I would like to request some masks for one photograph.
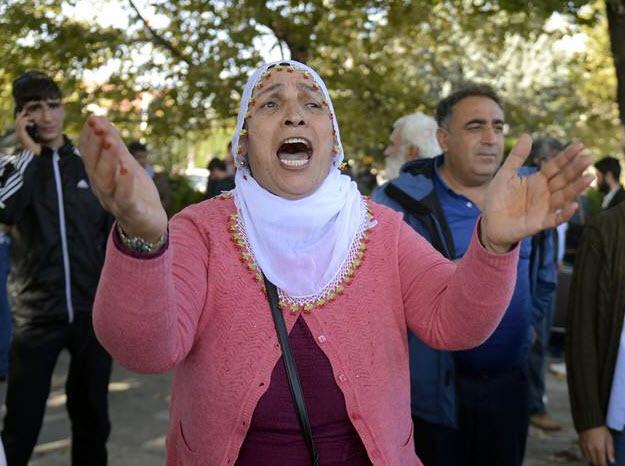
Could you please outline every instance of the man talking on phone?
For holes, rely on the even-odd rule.
[[[12,301],[14,327],[11,345],[6,397],[6,412],[2,437],[8,466],[26,466],[36,444],[44,414],[54,368],[60,352],[66,348],[71,358],[66,383],[67,408],[72,426],[72,464],[100,466],[107,463],[106,442],[110,432],[107,398],[112,359],[94,337],[91,319],[92,305],[104,258],[106,241],[112,222],[93,194],[78,150],[63,133],[65,114],[61,90],[50,77],[40,71],[28,71],[14,81],[12,90],[15,106],[16,132],[21,149],[13,156],[0,158],[0,223],[12,225],[12,268],[9,277],[9,288]]]

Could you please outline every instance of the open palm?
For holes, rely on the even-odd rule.
[[[552,228],[570,218],[577,208],[576,197],[587,188],[593,179],[592,175],[582,174],[591,162],[590,156],[585,153],[583,143],[573,143],[556,156],[544,164],[538,172],[530,176],[524,177],[519,176],[518,171],[526,159],[531,147],[531,138],[523,134],[489,186],[483,211],[482,230],[482,239],[485,245],[490,246],[497,250],[505,250],[511,245],[546,228]]]
[[[157,189],[145,170],[128,151],[115,127],[103,117],[90,117],[83,127],[80,137],[79,146],[92,189],[105,209],[115,216],[125,232],[132,236],[137,236],[149,241],[156,241],[167,229],[167,217],[160,201]]]

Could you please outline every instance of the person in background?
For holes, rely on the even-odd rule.
[[[153,181],[158,191],[161,202],[168,215],[172,214],[171,210],[172,202],[172,190],[166,173],[156,173],[153,166],[149,161],[149,152],[146,145],[138,141],[133,141],[126,146],[131,154],[146,171]]]
[[[559,247],[559,260],[562,265],[566,267],[573,268],[575,261],[576,253],[583,230],[584,226],[592,215],[589,198],[587,194],[588,189],[578,197],[577,202],[579,207],[571,219],[557,229],[558,233]]]
[[[385,180],[395,179],[399,175],[400,167],[409,161],[420,158],[432,158],[442,153],[436,137],[437,124],[435,119],[420,112],[416,112],[401,117],[394,122],[392,132],[390,133],[389,142],[384,152],[386,158],[385,163]]]
[[[625,191],[620,183],[621,166],[619,160],[614,157],[608,156],[603,158],[594,164],[597,175],[597,185],[600,192],[604,194],[602,205],[603,210],[611,208],[625,200]]]
[[[544,281],[550,275],[542,270],[548,260],[530,267],[532,244],[530,235],[521,241],[514,294],[501,322],[491,337],[475,349],[454,353],[433,348],[413,334],[409,335],[412,405],[416,451],[427,466],[521,466],[524,455],[528,425],[528,391],[527,358],[530,342],[532,317],[541,315],[544,302],[549,300],[555,285]],[[405,221],[450,260],[460,260],[467,252],[470,237],[490,197],[488,193],[503,160],[505,119],[502,100],[490,86],[468,85],[442,100],[437,106],[436,119],[438,124],[437,137],[443,153],[433,159],[416,159],[404,165],[399,176],[380,188],[372,198],[402,213]],[[550,257],[546,251],[541,257]]]
[[[205,195],[206,199],[209,199],[219,195],[223,192],[233,190],[235,185],[234,180],[234,174],[231,174],[233,165],[227,160],[225,160],[215,157],[209,163],[207,167],[209,171]],[[232,147],[229,143],[228,148]]]
[[[111,370],[111,358],[95,337],[92,322],[92,308],[104,258],[106,242],[113,219],[106,213],[92,191],[81,155],[64,133],[65,109],[60,88],[48,75],[39,71],[27,71],[13,82],[12,90],[15,106],[16,131],[21,148],[15,155],[0,158],[0,223],[12,225],[12,253],[9,280],[14,321],[5,404],[6,408],[2,437],[9,466],[26,466],[35,446],[43,420],[53,372],[59,355],[65,349],[71,354],[65,388],[72,435],[71,461],[74,466],[86,465],[103,466],[107,464],[106,444],[110,431],[108,408],[108,386]]]
[[[531,275],[538,278],[531,281],[532,311],[532,333],[533,339],[528,356],[529,404],[530,423],[535,427],[548,431],[557,431],[561,429],[561,425],[548,414],[546,406],[545,382],[546,366],[545,362],[548,352],[555,300],[555,295],[557,283],[557,265],[558,235],[555,229],[548,229],[536,234],[532,239],[532,252],[530,258],[530,265]],[[536,138],[529,156],[532,163],[536,170],[564,149],[564,145],[553,137]]]
[[[378,187],[377,176],[377,170],[374,166],[374,159],[370,156],[363,156],[356,165],[356,169],[354,175],[354,179],[361,193],[365,195],[370,195]]]
[[[625,308],[625,203],[621,203],[603,211],[590,219],[583,230],[574,268],[567,315],[567,339],[565,347],[567,374],[572,415],[583,456],[594,466],[625,466],[625,328],[624,324]]]
[[[224,158],[224,161],[226,165],[226,171],[229,177],[234,177],[236,173],[236,164],[233,156],[231,152],[231,147],[232,143],[230,141],[227,147],[227,152]]]

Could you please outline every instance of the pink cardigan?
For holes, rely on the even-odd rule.
[[[130,257],[119,250],[110,240],[95,304],[94,323],[98,339],[123,366],[139,372],[161,372],[174,369],[167,449],[167,466],[231,465],[235,462],[258,400],[268,388],[272,370],[281,354],[267,300],[254,276],[240,260],[240,252],[231,240],[228,216],[236,211],[232,199],[212,199],[187,208],[170,223],[170,245],[163,255],[147,260]],[[474,238],[464,258],[457,265],[445,259],[402,221],[400,214],[371,202],[373,216],[379,223],[370,230],[368,250],[353,280],[336,300],[303,316],[316,341],[331,363],[336,382],[344,394],[347,411],[374,465],[420,465],[413,448],[407,340],[408,328],[432,347],[459,350],[477,346],[494,331],[511,298],[515,282],[518,248],[505,255],[490,254]],[[291,329],[297,317],[286,311],[287,328]]]

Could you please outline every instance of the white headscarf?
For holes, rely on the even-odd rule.
[[[359,237],[367,221],[366,207],[355,183],[348,177],[341,174],[338,168],[343,159],[343,150],[334,110],[326,86],[318,75],[310,67],[295,61],[280,61],[263,65],[254,72],[246,84],[242,98],[232,145],[232,154],[239,168],[236,174],[234,196],[246,239],[256,263],[272,283],[289,296],[295,298],[313,297],[322,293],[334,282],[347,261],[353,244]],[[320,86],[331,114],[337,152],[328,175],[319,188],[305,198],[290,200],[274,195],[259,185],[250,174],[249,166],[241,166],[242,156],[238,154],[239,140],[254,88],[269,67],[284,64],[307,73]]]

